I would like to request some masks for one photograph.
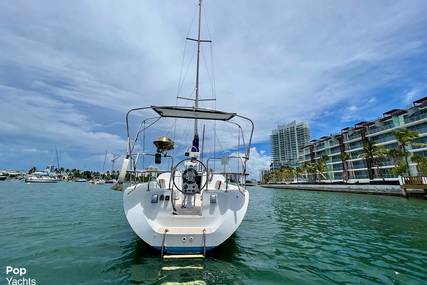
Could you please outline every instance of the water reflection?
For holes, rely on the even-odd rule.
[[[236,242],[239,237],[235,234],[228,239],[225,243],[213,250],[207,252],[207,258],[201,259],[164,260],[160,256],[160,252],[154,249],[134,235],[126,241],[122,242],[122,254],[111,262],[106,271],[112,273],[120,275],[120,280],[126,283],[137,284],[164,284],[170,282],[196,282],[193,284],[229,283],[238,278],[239,272],[236,261],[240,251]]]

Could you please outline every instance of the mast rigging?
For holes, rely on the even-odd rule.
[[[187,40],[196,41],[197,43],[197,53],[196,74],[196,81],[195,94],[194,107],[196,110],[199,106],[199,80],[200,52],[200,43],[205,42],[212,42],[209,40],[201,40],[201,20],[202,4],[202,0],[199,0],[198,22],[198,34],[197,39],[190,38],[186,38]],[[192,151],[199,152],[199,145],[198,124],[198,118],[194,119],[194,135],[191,152]]]

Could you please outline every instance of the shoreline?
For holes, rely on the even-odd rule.
[[[394,196],[398,196],[403,197],[401,189],[399,185],[377,185],[355,184],[348,185],[338,184],[307,184],[259,184],[260,187],[267,188],[273,188],[293,190],[311,191],[326,192],[336,192],[343,193],[362,194],[377,195]],[[424,197],[424,190],[416,189],[408,189],[409,196],[413,197],[420,196]]]

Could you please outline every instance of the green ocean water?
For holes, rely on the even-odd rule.
[[[0,183],[0,262],[2,274],[0,284],[7,284],[5,266],[23,267],[27,269],[26,277],[34,278],[38,284],[170,284],[195,281],[199,284],[427,284],[427,201],[388,197],[350,194],[310,192],[250,187],[251,199],[246,218],[234,236],[210,255],[206,260],[164,261],[138,238],[127,224],[122,208],[122,193],[113,191],[106,185],[91,185],[83,183],[32,184],[5,181]]]

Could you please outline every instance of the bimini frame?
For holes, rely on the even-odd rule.
[[[236,117],[246,120],[251,124],[251,130],[249,140],[246,148],[246,152],[242,162],[243,167],[242,172],[243,177],[247,175],[246,171],[247,169],[246,164],[249,159],[250,151],[254,130],[254,124],[252,120],[244,116],[233,113],[210,109],[181,106],[149,106],[145,107],[135,108],[129,110],[126,114],[127,146],[127,154],[126,158],[129,159],[133,172],[136,174],[136,165],[133,151],[139,135],[144,131],[156,123],[162,118],[179,118],[186,119],[224,121],[236,125],[239,129],[240,134],[242,135],[243,145],[245,146],[244,134],[241,125],[231,120]],[[158,117],[153,117],[148,119],[155,120],[143,129],[138,130],[134,141],[132,144],[129,122],[129,117],[132,112],[147,110],[151,109],[159,115]]]

